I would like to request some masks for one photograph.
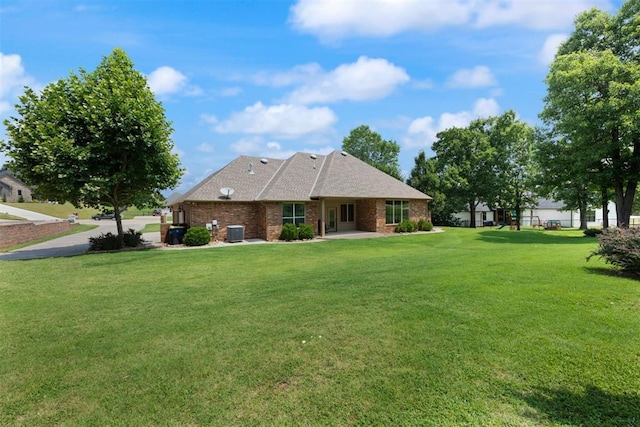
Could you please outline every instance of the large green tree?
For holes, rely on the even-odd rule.
[[[139,207],[157,206],[161,198],[160,191],[175,187],[182,173],[178,156],[172,152],[171,125],[166,119],[163,107],[154,97],[144,76],[133,68],[133,63],[122,49],[115,49],[92,73],[83,70],[50,84],[39,93],[27,87],[16,108],[18,115],[5,121],[8,139],[0,145],[10,159],[11,166],[25,181],[34,186],[41,197],[70,202],[76,206],[112,207],[116,215],[118,234],[123,237],[121,210],[130,204]]]
[[[629,224],[640,173],[640,51],[640,0],[630,0],[623,5],[616,16],[594,9],[577,16],[575,24],[576,28],[569,38],[560,48],[545,80],[548,86],[545,106],[540,116],[544,122],[556,135],[555,141],[572,144],[571,151],[578,154],[573,160],[582,177],[591,176],[590,182],[600,187],[603,200],[607,195],[610,188],[613,192],[619,226],[625,227]]]
[[[496,203],[500,206],[505,207],[509,206],[516,214],[516,227],[520,231],[521,223],[521,213],[525,207],[534,203],[535,195],[532,190],[536,167],[533,158],[534,129],[529,125],[517,119],[514,110],[509,110],[503,114],[490,120],[490,125],[487,129],[491,146],[497,151],[497,160],[494,167],[499,181],[495,184],[498,192]]]
[[[343,139],[342,149],[357,158],[396,178],[402,181],[403,180],[398,161],[400,147],[394,140],[384,140],[381,135],[371,129],[366,125],[362,125],[350,131],[349,135]]]
[[[452,218],[452,214],[464,208],[464,204],[454,205],[455,199],[451,199],[446,197],[443,187],[443,183],[438,173],[437,159],[435,157],[427,158],[425,153],[422,149],[414,159],[414,165],[405,183],[432,197],[432,199],[429,204],[432,222],[437,225],[450,225],[453,223]]]
[[[477,206],[481,203],[492,205],[498,195],[496,162],[498,152],[491,144],[487,133],[488,121],[484,119],[480,119],[473,122],[466,128],[451,128],[438,133],[432,148],[436,156],[438,172],[442,181],[442,188],[448,200],[458,205],[466,205],[470,213],[470,227],[476,227],[475,214]]]

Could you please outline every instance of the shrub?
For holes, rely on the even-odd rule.
[[[287,223],[283,225],[282,230],[280,236],[280,240],[290,241],[299,239],[298,238],[298,228],[292,223]]]
[[[211,236],[210,231],[205,227],[191,227],[186,232],[183,239],[183,243],[187,246],[200,246],[208,244],[210,242]]]
[[[141,245],[144,241],[142,237],[142,233],[131,228],[123,235],[123,242],[125,247],[137,247]]]
[[[630,229],[616,228],[603,231],[598,237],[599,243],[599,248],[595,251],[591,253],[587,259],[589,259],[593,256],[598,256],[610,264],[620,268],[623,270],[637,273],[640,272],[640,229]]]
[[[416,223],[414,221],[408,220],[404,220],[396,226],[396,230],[394,231],[401,233],[410,233],[416,231],[417,227]]]
[[[118,238],[118,236],[110,232],[108,232],[89,238],[90,250],[93,251],[97,251],[114,250],[121,249],[121,244]]]
[[[428,220],[424,219],[420,219],[417,224],[417,229],[420,231],[431,231],[433,228],[433,224]]]
[[[584,236],[587,237],[595,237],[601,234],[602,234],[603,230],[601,229],[592,228],[588,228],[583,231]]]
[[[301,240],[306,240],[313,239],[314,235],[315,235],[313,227],[309,224],[303,223],[298,228],[298,238]]]
[[[145,241],[142,237],[142,233],[133,229],[129,229],[126,233],[123,234],[123,238],[122,245],[116,234],[109,232],[93,237],[89,237],[90,251],[105,251],[122,249],[122,247],[138,247]]]

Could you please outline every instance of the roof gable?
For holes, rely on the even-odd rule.
[[[372,198],[417,199],[428,200],[432,198],[368,164],[344,152],[334,151],[326,156],[306,153],[297,153],[288,159],[262,159],[255,157],[241,156],[206,178],[182,196],[176,203],[184,201],[211,201],[215,200],[244,201],[292,201],[325,198]],[[226,187],[235,189],[233,195],[227,200],[219,190]]]

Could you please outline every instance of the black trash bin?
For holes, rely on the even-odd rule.
[[[175,225],[169,227],[169,243],[170,245],[181,244],[183,243],[184,236],[186,232],[186,227],[184,226]]]

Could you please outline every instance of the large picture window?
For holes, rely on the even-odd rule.
[[[282,208],[282,212],[283,224],[289,223],[293,223],[297,226],[305,222],[305,203],[283,203]]]
[[[355,205],[351,203],[347,203],[349,204],[341,204],[340,207],[340,221],[344,223],[350,222],[354,222],[355,220]]]
[[[405,220],[409,219],[409,200],[386,200],[386,224],[397,224]]]

